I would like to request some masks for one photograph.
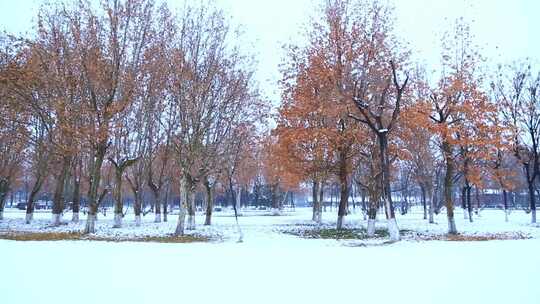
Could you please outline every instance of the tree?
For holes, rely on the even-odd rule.
[[[279,216],[283,207],[283,198],[289,190],[296,188],[301,181],[301,177],[288,169],[285,165],[288,152],[284,151],[283,152],[284,146],[278,144],[278,137],[272,132],[262,139],[261,166],[261,171],[263,178],[269,189],[270,199],[270,204],[272,211],[272,215]]]
[[[222,11],[210,5],[203,4],[199,7],[187,7],[179,20],[177,33],[169,59],[172,68],[169,86],[169,93],[174,103],[173,108],[175,125],[174,130],[173,146],[177,163],[181,170],[181,189],[182,197],[176,235],[183,235],[186,210],[189,214],[187,229],[195,229],[195,217],[194,194],[196,187],[216,166],[222,152],[228,150],[224,147],[234,127],[251,118],[252,111],[256,108],[256,92],[252,87],[252,72],[249,59],[241,54],[238,47],[229,45],[229,41],[238,36],[232,30]]]
[[[19,64],[16,50],[12,49],[12,39],[0,34],[0,118],[0,154],[0,220],[3,220],[3,216],[4,208],[7,196],[10,191],[13,184],[16,181],[17,175],[21,173],[23,162],[26,155],[25,151],[28,143],[28,133],[27,124],[29,117],[18,105],[19,97],[12,91],[11,70],[19,68]]]
[[[437,84],[436,88],[432,89],[429,98],[418,103],[415,122],[433,133],[437,138],[446,169],[444,180],[444,198],[448,220],[448,234],[457,234],[454,216],[453,187],[460,169],[467,182],[479,176],[476,162],[486,157],[485,148],[490,145],[497,144],[497,139],[489,137],[493,130],[493,126],[490,119],[496,114],[495,108],[489,101],[485,93],[482,89],[482,78],[479,71],[479,64],[481,57],[477,48],[472,45],[470,30],[464,19],[457,19],[454,32],[445,34],[443,46],[442,61],[443,68],[441,77]]]
[[[232,133],[234,135],[230,137],[230,142],[226,145],[229,149],[224,152],[223,167],[222,171],[226,178],[226,182],[232,197],[232,201],[236,214],[240,214],[242,190],[246,187],[255,176],[256,172],[255,155],[257,147],[258,141],[254,133],[256,129],[255,125],[249,124],[239,125]],[[209,195],[206,199],[210,200]]]
[[[424,219],[429,219],[429,223],[434,223],[434,210],[435,208],[433,199],[434,191],[435,169],[437,162],[433,153],[434,150],[432,146],[432,134],[427,130],[419,128],[415,128],[410,130],[409,129],[408,139],[404,141],[406,153],[408,153],[407,162],[410,163],[415,181],[419,185],[424,213]]]
[[[61,6],[43,7],[40,12],[37,29],[39,34],[35,40],[27,40],[29,55],[25,73],[33,77],[33,86],[29,87],[25,101],[29,104],[28,108],[38,117],[46,130],[46,139],[51,154],[49,160],[54,173],[55,185],[53,197],[53,225],[60,225],[64,207],[64,196],[65,188],[74,156],[80,148],[80,116],[77,114],[81,112],[81,85],[80,67],[76,64],[77,60],[73,37],[70,33],[69,22],[66,9]],[[19,86],[24,89],[27,85],[23,82]]]
[[[147,183],[154,198],[154,204],[155,222],[161,222],[161,204],[163,204],[163,220],[167,222],[167,203],[165,199],[165,189],[170,183],[170,167],[172,160],[172,134],[175,123],[174,119],[173,104],[166,88],[169,80],[171,69],[167,66],[168,62],[166,59],[171,47],[175,33],[174,18],[165,4],[159,8],[159,18],[155,25],[153,42],[146,55],[144,70],[145,80],[148,84],[145,88],[143,96],[147,104],[148,120],[146,136],[148,141],[148,152],[145,160],[148,173]]]
[[[531,222],[536,224],[536,202],[535,191],[540,172],[540,149],[539,145],[540,139],[540,72],[535,73],[531,64],[527,62],[522,63],[518,63],[506,68],[507,74],[509,78],[504,79],[502,73],[499,74],[498,80],[491,86],[498,91],[503,108],[503,112],[505,121],[511,128],[512,133],[511,138],[511,144],[513,148],[513,154],[518,160],[522,167],[527,184],[531,214]],[[501,66],[500,71],[503,71]]]
[[[369,5],[364,4],[358,7],[363,10],[357,12],[352,22],[350,33],[346,33],[348,18],[338,17],[346,11],[344,7],[337,6],[334,10],[336,27],[334,31],[336,38],[345,42],[343,51],[348,52],[349,56],[344,55],[344,58],[350,57],[349,62],[338,69],[350,71],[350,75],[344,83],[338,82],[341,87],[349,87],[350,91],[344,94],[354,103],[356,111],[351,114],[354,119],[366,125],[376,137],[378,145],[381,176],[381,200],[385,208],[390,238],[395,241],[400,239],[399,231],[395,217],[391,193],[391,159],[389,149],[389,141],[398,123],[404,96],[406,92],[409,76],[405,76],[401,83],[398,74],[398,69],[405,65],[408,53],[404,52],[397,39],[392,33],[393,29],[392,9],[376,1]],[[351,42],[346,44],[347,39]],[[338,52],[342,48],[338,47]]]
[[[435,140],[433,133],[418,123],[418,119],[425,120],[425,116],[421,113],[419,118],[418,114],[422,112],[422,107],[431,94],[425,70],[419,66],[414,73],[414,80],[411,85],[413,102],[409,106],[402,114],[403,122],[399,129],[399,144],[402,148],[400,152],[401,159],[407,163],[412,170],[413,177],[420,188],[421,199],[424,213],[424,219],[429,219],[429,223],[434,223],[435,199],[436,194],[434,184],[436,178],[436,170],[439,160],[436,150]]]
[[[307,34],[308,46],[303,48],[293,47],[290,50],[291,65],[284,70],[283,88],[285,104],[281,113],[283,117],[282,128],[288,128],[289,137],[304,146],[307,158],[314,165],[312,175],[314,188],[320,188],[320,180],[326,170],[336,175],[340,186],[340,199],[337,224],[338,228],[342,228],[344,216],[347,212],[350,179],[353,167],[358,159],[360,147],[367,139],[367,127],[361,126],[355,116],[349,114],[354,92],[353,78],[357,76],[354,71],[361,69],[359,60],[366,49],[362,49],[363,38],[359,34],[359,29],[369,21],[368,3],[363,2],[354,7],[346,1],[329,1],[321,10],[321,18],[313,21]],[[312,142],[302,143],[303,137],[310,137],[314,137]],[[327,166],[320,159],[331,159],[331,165]],[[313,204],[318,204],[315,198]]]
[[[38,81],[31,67],[32,61],[28,47],[18,39],[10,37],[9,42],[16,46],[16,50],[7,47],[2,55],[2,96],[4,103],[3,114],[7,117],[4,132],[3,138],[6,142],[4,156],[4,168],[11,168],[3,170],[5,175],[3,184],[7,192],[16,171],[14,165],[21,166],[25,160],[29,168],[34,172],[33,185],[27,200],[26,215],[26,224],[30,223],[33,219],[34,201],[47,177],[46,171],[49,167],[49,161],[51,153],[51,145],[50,138],[51,131],[42,116],[46,111],[34,111],[33,106],[39,106],[38,102],[31,102],[36,100],[35,88]],[[28,156],[31,160],[26,160],[22,153],[27,147],[23,143],[30,144]],[[15,149],[11,150],[10,140],[18,140],[19,144],[15,145]],[[19,154],[11,156],[11,153]],[[23,135],[24,139],[19,136]]]
[[[81,99],[86,142],[90,150],[90,184],[88,194],[89,208],[85,233],[94,233],[97,209],[99,204],[98,188],[101,180],[101,171],[105,157],[110,146],[111,131],[115,125],[115,118],[127,108],[134,100],[134,95],[144,51],[148,44],[148,29],[152,21],[153,5],[152,1],[138,0],[108,0],[102,2],[101,11],[95,11],[90,3],[81,1],[78,5],[68,12],[70,33],[73,37],[76,55],[83,81],[81,85],[84,89]]]
[[[358,186],[366,192],[368,200],[367,206],[363,206],[364,210],[368,217],[367,234],[370,238],[375,235],[375,226],[377,211],[380,207],[381,203],[382,189],[382,172],[380,167],[379,156],[380,152],[378,148],[375,135],[371,135],[364,143],[360,154],[361,156],[361,160],[357,168],[356,175],[354,179]]]
[[[297,175],[299,179],[310,180],[312,184],[313,219],[316,223],[321,223],[321,202],[319,198],[320,189],[329,175],[332,168],[335,148],[331,141],[333,136],[335,141],[338,134],[334,130],[338,117],[332,117],[328,110],[331,94],[328,86],[322,79],[326,70],[316,70],[321,67],[314,65],[315,58],[308,53],[315,50],[308,49],[300,51],[296,48],[291,48],[289,56],[294,59],[290,61],[290,66],[283,70],[284,77],[282,81],[283,91],[283,99],[278,118],[278,125],[274,131],[278,139],[279,151],[283,152],[280,158],[280,162],[285,168],[288,173]]]

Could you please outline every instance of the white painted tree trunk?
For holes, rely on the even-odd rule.
[[[341,229],[343,228],[344,216],[340,215],[339,214],[337,221],[337,229]]]
[[[271,212],[273,216],[277,216],[281,215],[281,213],[279,209],[280,208],[273,208],[272,207]]]
[[[184,234],[184,226],[186,214],[186,210],[185,209],[182,205],[182,203],[181,203],[178,220],[177,225],[175,232],[175,235],[178,236],[183,236]]]
[[[72,222],[74,223],[78,223],[79,221],[79,214],[78,212],[74,212],[72,215]]]
[[[241,208],[241,189],[242,191],[241,187],[238,187],[236,191],[237,192],[236,197],[236,205],[237,215],[240,216],[242,215]]]
[[[52,217],[52,225],[55,226],[59,226],[61,225],[62,215],[63,214],[54,214],[53,212]]]
[[[196,229],[195,216],[190,214],[189,216],[188,214],[188,221],[186,229],[189,230],[194,230]]]
[[[509,222],[509,211],[507,208],[505,211],[505,222]]]
[[[537,221],[536,216],[536,210],[532,210],[532,217],[531,222],[532,224],[536,224]]]
[[[238,243],[242,243],[243,241],[244,235],[242,230],[238,222],[238,220],[236,220],[237,227],[239,235]]]
[[[142,222],[141,217],[142,216],[139,215],[135,216],[135,223],[136,227],[140,227]]]
[[[400,239],[400,234],[396,219],[394,218],[392,218],[387,220],[388,231],[390,236],[391,241],[399,241]]]
[[[321,211],[318,209],[314,211],[314,216],[313,216],[315,223],[320,224],[321,224],[322,220]]]
[[[457,234],[457,230],[454,218],[448,218],[448,233],[451,234]]]
[[[160,223],[161,221],[161,213],[157,213],[155,214],[155,218],[154,222],[156,223]]]
[[[119,213],[115,214],[114,215],[114,223],[113,228],[121,228],[122,226],[122,224],[123,214]]]
[[[95,226],[96,220],[97,219],[96,215],[93,215],[89,213],[88,214],[86,222],[85,233],[88,234],[92,234],[96,232]]]
[[[368,219],[367,234],[368,237],[373,237],[375,234],[375,224],[376,220],[374,219]]]
[[[462,210],[464,211],[463,212],[464,220],[467,220],[468,218],[468,212],[466,208]]]
[[[30,224],[32,222],[33,218],[33,213],[27,213],[25,218],[25,222],[26,224]]]
[[[434,223],[434,213],[435,205],[434,207],[435,197],[435,192],[432,188],[429,201],[429,207],[428,211],[429,219],[429,223],[432,224]]]
[[[0,220],[4,220],[4,211],[2,211],[4,210],[0,211]]]

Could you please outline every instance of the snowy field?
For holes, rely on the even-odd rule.
[[[81,241],[25,242],[0,240],[0,251],[3,262],[0,273],[1,303],[272,303],[527,303],[540,303],[540,228],[529,225],[530,216],[521,211],[512,212],[509,223],[505,223],[503,211],[482,211],[472,224],[464,221],[460,211],[456,213],[458,229],[468,234],[501,233],[518,233],[532,237],[526,240],[472,242],[420,241],[409,239],[393,244],[384,244],[384,240],[367,243],[360,241],[305,239],[279,231],[311,227],[309,209],[298,209],[277,217],[247,210],[239,219],[244,235],[244,243],[237,243],[238,234],[233,215],[227,212],[215,214],[213,227],[198,226],[196,233],[213,237],[214,242],[179,244]],[[125,219],[125,228],[112,230],[112,213],[106,217],[100,216],[98,230],[100,235],[133,236],[162,235],[174,232],[176,216],[168,223],[152,223],[152,215],[145,216],[142,227],[135,227],[129,214]],[[24,212],[7,209],[5,221],[0,222],[0,231],[78,231],[84,224],[69,224],[56,228],[49,227],[50,213],[36,213],[34,224],[24,225]],[[397,218],[400,228],[433,234],[445,234],[446,220],[444,213],[436,217],[437,224],[427,225],[418,211]],[[346,218],[350,228],[366,225],[360,214],[352,214]],[[335,212],[322,214],[326,224],[333,224]],[[197,219],[198,225],[204,221],[201,214]],[[378,225],[385,227],[383,220]]]

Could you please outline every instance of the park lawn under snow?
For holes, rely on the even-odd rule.
[[[310,209],[299,209],[277,217],[247,211],[239,219],[244,235],[244,243],[236,243],[238,233],[231,213],[217,213],[212,227],[198,226],[196,233],[209,236],[219,236],[214,242],[178,244],[80,241],[26,242],[0,240],[0,256],[3,264],[0,268],[0,303],[288,303],[540,303],[540,228],[530,225],[528,215],[519,210],[510,215],[510,223],[505,223],[503,211],[482,211],[472,224],[464,221],[462,214],[456,213],[458,229],[469,234],[520,232],[532,238],[525,240],[470,242],[421,241],[407,240],[383,246],[354,246],[362,241],[306,239],[281,232],[288,229],[311,228]],[[105,236],[116,235],[130,236],[163,235],[174,232],[177,217],[171,217],[169,223],[152,224],[150,215],[145,217],[141,227],[135,227],[129,214],[125,219],[125,228],[112,229],[112,216],[98,218],[98,234]],[[50,214],[38,212],[32,225],[24,225],[24,212],[6,210],[6,220],[0,223],[0,231],[77,231],[83,228],[84,222],[53,228],[49,226]],[[446,227],[445,214],[437,215],[437,224],[430,225],[421,219],[420,212],[397,217],[400,228],[433,234],[444,234]],[[350,228],[365,225],[360,214],[352,214],[346,218]],[[335,212],[322,214],[326,225],[334,224]],[[197,222],[202,224],[202,215],[197,217]],[[385,227],[383,220],[378,225]]]
[[[247,242],[265,242],[269,239],[276,239],[282,242],[289,239],[299,242],[298,237],[290,237],[281,232],[315,229],[315,225],[311,220],[311,208],[297,208],[293,211],[287,209],[282,216],[271,216],[269,211],[242,210],[239,219],[240,226]],[[475,216],[473,224],[464,219],[460,209],[456,214],[456,221],[459,232],[469,235],[480,235],[500,233],[515,233],[540,239],[540,226],[530,224],[530,215],[520,210],[512,211],[509,223],[504,222],[504,213],[499,210],[484,210],[480,212],[480,216]],[[98,214],[97,229],[96,237],[116,238],[156,237],[169,235],[174,232],[177,222],[177,214],[169,214],[169,222],[153,223],[154,215],[149,214],[142,218],[142,223],[141,227],[136,227],[133,214],[128,214],[124,217],[122,229],[113,228],[113,213],[109,210],[104,217],[103,213]],[[71,213],[64,214],[64,225],[57,227],[51,226],[51,216],[50,211],[36,211],[32,224],[24,224],[24,211],[13,209],[5,209],[5,221],[0,221],[0,234],[8,232],[79,232],[84,229],[85,217],[82,213],[80,223],[71,223]],[[212,219],[212,226],[203,226],[204,214],[198,213],[196,219],[197,227],[196,231],[186,231],[187,234],[194,234],[209,237],[214,240],[218,240],[235,242],[240,238],[233,211],[226,208],[224,212],[215,212]],[[400,229],[424,235],[446,235],[447,227],[446,214],[443,212],[435,217],[435,224],[430,224],[422,218],[422,214],[420,208],[414,208],[406,215],[397,215],[398,223]],[[359,228],[368,226],[360,211],[347,216],[345,222],[346,228]],[[331,228],[335,226],[337,211],[323,212],[323,228]],[[377,228],[386,229],[386,221],[383,219],[378,219]],[[331,241],[330,244],[342,244],[342,241]]]

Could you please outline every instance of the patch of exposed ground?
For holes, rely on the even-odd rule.
[[[370,245],[380,245],[391,244],[392,242],[385,241],[389,235],[387,229],[377,229],[374,236],[368,237],[366,228],[352,228],[338,229],[326,227],[310,226],[302,226],[281,228],[279,232],[296,236],[308,239],[330,239],[350,241],[361,240],[371,241]],[[503,240],[520,240],[533,238],[529,234],[521,232],[485,233],[464,233],[455,235],[441,234],[431,234],[422,232],[418,232],[410,230],[400,230],[402,240],[411,241],[466,241],[471,242],[480,241]],[[384,242],[373,243],[373,241],[382,241]],[[361,245],[368,245],[366,244],[358,244]]]
[[[208,242],[213,240],[204,236],[195,235],[173,236],[175,235],[160,236],[120,237],[112,237],[98,236],[90,234],[83,234],[79,232],[10,232],[6,233],[0,233],[0,239],[19,241],[64,241],[68,240],[73,241],[96,241],[119,242],[142,242],[165,243],[185,243]]]

